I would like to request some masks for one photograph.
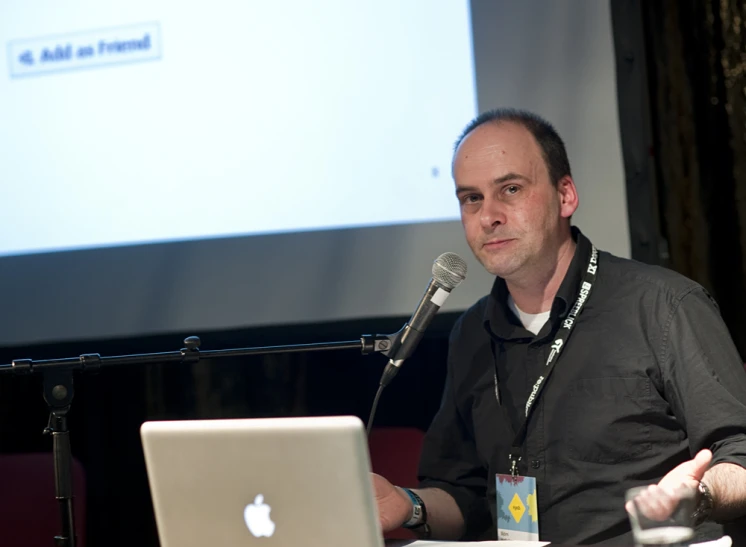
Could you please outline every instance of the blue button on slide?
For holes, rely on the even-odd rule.
[[[161,37],[159,24],[153,22],[114,28],[72,33],[61,35],[15,40],[8,43],[9,68],[11,77],[19,77],[85,68],[159,59],[161,55]]]

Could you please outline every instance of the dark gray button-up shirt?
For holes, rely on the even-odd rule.
[[[674,272],[599,252],[597,280],[568,341],[529,418],[520,467],[521,474],[537,478],[540,539],[565,544],[598,543],[633,544],[624,505],[625,489],[658,481],[667,472],[703,448],[712,448],[715,462],[732,462],[746,467],[746,371],[713,300],[700,285]],[[554,334],[576,300],[591,249],[589,240],[574,228],[577,245],[574,259],[555,299],[549,319],[537,336],[524,329],[507,305],[508,292],[504,281],[497,278],[491,293],[461,315],[451,334],[446,387],[441,408],[426,436],[420,470],[422,487],[438,487],[452,494],[466,519],[466,538],[494,537],[496,524],[495,473],[509,473],[508,454],[516,432],[524,418],[524,408],[529,392],[545,364]],[[697,531],[697,538],[719,538],[723,530],[715,523],[704,523]]]

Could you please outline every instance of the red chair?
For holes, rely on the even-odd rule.
[[[372,470],[387,479],[395,485],[402,487],[416,487],[418,483],[417,472],[422,446],[424,434],[421,430],[415,428],[401,427],[384,427],[372,429],[369,440],[369,447]],[[386,539],[411,539],[415,537],[413,533],[405,529],[400,529],[385,534]]]
[[[54,544],[54,536],[61,534],[61,521],[59,504],[55,498],[54,473],[53,458],[51,453],[30,453],[26,454],[0,454],[0,546],[48,547]],[[77,539],[76,546],[85,547],[85,477],[83,467],[77,460],[73,459],[73,506]]]

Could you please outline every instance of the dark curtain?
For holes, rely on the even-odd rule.
[[[664,264],[703,284],[716,299],[742,356],[746,354],[746,290],[744,280],[745,266],[746,224],[746,65],[746,8],[744,0],[670,0],[639,2],[646,52],[651,128],[656,175],[661,234],[668,243],[668,254],[663,256]]]

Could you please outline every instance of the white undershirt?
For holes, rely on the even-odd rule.
[[[508,295],[508,305],[509,307],[527,330],[531,332],[535,335],[537,334],[548,320],[550,315],[550,311],[543,312],[536,314],[527,313],[519,309],[516,305],[511,295]]]

